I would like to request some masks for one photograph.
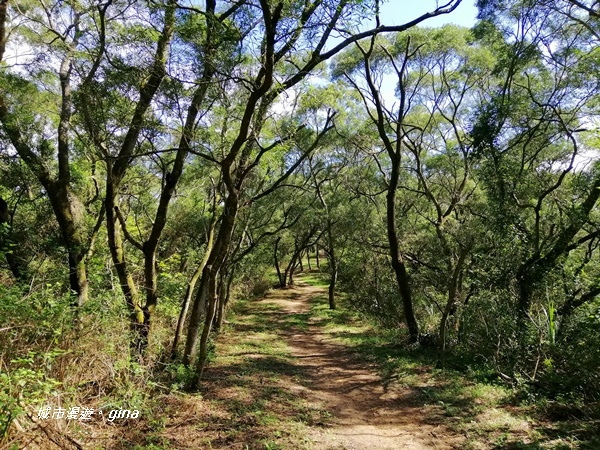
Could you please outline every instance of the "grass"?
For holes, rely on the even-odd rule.
[[[432,405],[442,414],[431,416],[432,423],[446,426],[451,430],[465,437],[464,449],[600,449],[600,421],[575,419],[555,421],[549,419],[548,409],[542,403],[520,403],[517,390],[492,380],[489,372],[482,368],[465,371],[454,370],[451,359],[444,358],[437,352],[418,350],[409,350],[397,344],[403,340],[394,330],[383,330],[376,324],[351,308],[342,293],[338,302],[340,306],[336,311],[329,310],[326,296],[315,297],[311,309],[313,323],[319,323],[334,341],[352,349],[360,359],[374,363],[386,383],[391,383],[415,390],[417,395],[411,400],[422,405]],[[326,286],[326,281],[312,274],[308,280],[303,275],[302,280],[312,285]]]
[[[218,339],[216,351],[206,375],[202,391],[202,403],[205,410],[203,421],[205,425],[198,428],[196,437],[206,448],[293,449],[312,448],[306,437],[306,427],[324,423],[328,416],[327,412],[309,403],[286,388],[291,384],[297,384],[297,379],[302,378],[302,368],[295,363],[283,338],[279,333],[293,327],[306,330],[308,316],[303,314],[287,315],[278,315],[278,308],[272,304],[255,300],[238,302],[232,312],[228,326]]]
[[[297,279],[302,281],[302,282],[311,286],[320,287],[328,287],[327,274],[323,273],[316,269],[314,269],[306,272],[301,275],[301,277]]]
[[[309,313],[281,314],[278,305],[257,299],[236,302],[225,329],[212,344],[213,350],[201,392],[194,394],[180,392],[191,374],[181,365],[160,363],[159,354],[154,358],[153,369],[127,359],[126,321],[112,316],[86,324],[79,340],[81,351],[57,353],[51,362],[33,358],[30,363],[24,359],[22,380],[36,400],[106,409],[138,409],[143,413],[139,420],[59,423],[55,432],[68,434],[90,448],[157,450],[210,448],[215,449],[311,449],[313,444],[306,438],[309,427],[326,426],[332,421],[331,413],[321,405],[308,402],[290,386],[302,387],[305,376],[302,366],[291,355],[283,334],[291,330],[306,331],[312,326],[319,326],[330,340],[349,348],[358,358],[376,366],[385,383],[415,392],[408,401],[430,406],[432,424],[441,425],[464,437],[464,449],[600,449],[600,422],[557,402],[530,401],[520,392],[494,381],[489,372],[476,367],[466,371],[454,370],[451,359],[442,359],[439,354],[406,350],[397,344],[403,337],[395,330],[385,330],[352,309],[343,295],[339,294],[339,310],[329,311],[326,295],[314,296]],[[326,275],[313,271],[298,277],[296,282],[326,288]],[[36,436],[44,443],[40,430],[23,418],[19,424],[26,429],[21,437]],[[27,354],[20,349],[29,345],[25,339],[13,339],[14,354]],[[32,382],[25,375],[42,370],[41,363],[52,366]],[[11,435],[2,444],[23,442]],[[14,370],[9,374],[16,383],[19,372]],[[57,389],[50,383],[55,379],[62,384]],[[105,329],[113,330],[111,335],[103,334]],[[53,396],[45,398],[49,389]]]
[[[278,308],[273,304],[256,300],[237,301],[226,326],[213,344],[213,353],[200,392],[195,395],[179,392],[166,393],[159,398],[157,406],[149,413],[161,418],[154,424],[146,423],[142,433],[129,429],[115,448],[135,448],[153,450],[210,448],[215,449],[311,449],[311,443],[306,437],[307,427],[325,424],[329,416],[328,412],[308,402],[287,388],[302,378],[302,368],[295,363],[280,333],[291,327],[304,328],[309,317],[301,314],[288,316],[278,315]],[[180,383],[172,383],[172,388],[183,386],[188,375],[181,367],[172,366],[171,379]]]
[[[79,334],[62,332],[60,341],[54,339],[56,324],[68,323],[68,313],[48,321],[48,333],[41,335],[45,328],[22,327],[18,317],[13,314],[15,328],[29,339],[12,339],[10,346],[2,345],[0,352],[0,404],[6,396],[17,397],[12,391],[18,388],[27,395],[20,400],[27,412],[35,417],[39,406],[78,406],[104,410],[121,409],[135,409],[141,411],[140,419],[107,421],[95,416],[91,422],[72,421],[48,421],[43,424],[54,440],[64,439],[68,436],[87,448],[138,449],[246,448],[251,449],[280,448],[310,448],[304,432],[307,424],[323,423],[328,413],[285,390],[284,385],[295,378],[301,378],[300,369],[295,365],[287,347],[278,332],[284,328],[305,326],[307,317],[300,315],[285,318],[277,316],[278,306],[257,300],[237,301],[224,331],[212,344],[213,350],[201,393],[189,394],[181,391],[192,374],[180,364],[165,363],[164,355],[152,353],[150,362],[139,363],[129,358],[126,317],[112,315],[106,318],[96,314],[95,320],[84,323]],[[37,424],[22,414],[5,436],[0,436],[0,448],[20,448],[35,439],[44,448],[57,448]],[[157,323],[153,339],[157,339],[162,330],[172,330],[172,323]],[[32,339],[37,339],[46,350],[34,355],[30,351]],[[152,348],[168,348],[169,338]],[[29,324],[31,314],[27,310],[22,323]],[[26,355],[21,363],[10,355]],[[14,359],[7,373],[3,374],[4,367]],[[50,360],[48,347],[56,354]],[[11,419],[0,416],[0,424]],[[78,349],[66,352],[62,347]],[[280,325],[273,322],[273,317],[281,321]],[[0,338],[7,339],[8,333],[3,333]],[[5,377],[11,383],[4,387]]]

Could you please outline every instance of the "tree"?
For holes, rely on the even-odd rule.
[[[381,26],[362,32],[350,32],[342,41],[329,50],[325,49],[334,30],[355,30],[362,15],[369,12],[369,4],[340,1],[306,3],[302,6],[279,2],[274,4],[261,0],[259,9],[250,14],[260,20],[257,31],[261,37],[255,72],[240,75],[248,87],[244,100],[245,105],[237,127],[237,132],[228,151],[219,164],[227,190],[227,196],[214,247],[202,277],[200,287],[206,294],[208,311],[202,335],[196,372],[197,376],[193,384],[197,384],[204,368],[207,353],[206,348],[214,306],[216,278],[231,242],[231,235],[236,219],[245,180],[270,146],[261,144],[257,151],[256,141],[261,141],[260,135],[271,106],[280,95],[302,81],[324,61],[328,60],[349,45],[363,38],[381,33],[403,31],[433,16],[452,12],[460,2],[452,1],[408,23],[398,26]],[[195,355],[199,328],[200,305],[196,302],[192,311],[184,361],[189,364]],[[315,143],[328,130],[330,117],[316,134]],[[303,56],[298,58],[290,53]]]
[[[13,275],[16,280],[20,280],[22,275],[22,270],[19,262],[14,254],[14,247],[15,245],[11,236],[12,220],[7,202],[0,196],[0,251],[4,256]]]
[[[77,53],[87,53],[81,37],[90,24],[90,14],[84,5],[70,5],[64,16],[64,20],[57,20],[51,11],[58,5],[30,4],[9,10],[9,2],[2,2],[0,9],[0,63],[6,58],[10,35],[19,32],[32,49],[33,58],[27,58],[21,71],[9,71],[3,68],[1,76],[3,87],[0,97],[0,124],[5,135],[14,149],[35,175],[46,192],[59,226],[68,257],[70,290],[76,295],[72,305],[82,306],[88,296],[87,264],[88,251],[95,236],[94,231],[85,225],[86,206],[79,197],[76,182],[73,175],[73,139],[71,125],[73,110],[73,82]],[[46,58],[51,70],[40,68],[39,61]],[[93,215],[101,223],[103,216],[102,212],[94,211]],[[94,199],[93,195],[86,203],[90,205]]]
[[[407,84],[410,90],[409,103],[411,107],[406,117],[407,129],[404,138],[407,163],[417,179],[405,182],[399,189],[405,190],[408,201],[414,203],[414,210],[425,222],[420,228],[426,231],[418,253],[406,254],[412,265],[430,274],[428,284],[435,286],[445,299],[443,307],[434,302],[441,315],[438,329],[439,345],[444,350],[448,344],[448,321],[452,315],[455,319],[455,331],[459,325],[460,307],[466,299],[465,272],[473,248],[477,243],[476,229],[480,227],[471,211],[477,204],[480,192],[472,172],[474,164],[472,142],[468,132],[471,111],[479,107],[487,91],[486,87],[494,78],[492,72],[494,58],[489,48],[476,42],[469,30],[446,25],[438,29],[415,30],[410,37],[410,44],[415,50],[407,64]]]
[[[519,240],[520,261],[513,276],[518,288],[516,307],[520,330],[526,328],[534,296],[542,289],[549,275],[561,267],[570,252],[596,238],[595,228],[589,228],[590,216],[600,196],[600,179],[576,169],[586,145],[586,136],[593,128],[586,125],[593,122],[596,112],[593,107],[597,94],[587,74],[598,63],[595,55],[589,52],[589,39],[594,39],[592,19],[586,23],[573,19],[574,10],[566,2],[537,4],[526,2],[510,2],[513,19],[507,20],[486,10],[488,21],[481,25],[481,34],[503,32],[509,40],[504,45],[499,63],[508,68],[490,103],[483,109],[473,130],[474,139],[485,162],[484,168],[491,198],[502,218],[496,216],[507,238],[512,234]],[[535,119],[527,121],[520,119],[524,111]],[[565,194],[576,201],[564,203]]]
[[[357,43],[355,57],[348,70],[344,61],[336,67],[334,73],[344,76],[360,95],[363,103],[371,121],[376,129],[389,162],[389,175],[386,175],[386,222],[387,236],[392,267],[403,304],[405,320],[408,327],[411,341],[417,343],[419,336],[419,328],[414,311],[413,299],[406,266],[401,252],[397,229],[396,194],[399,186],[405,129],[404,122],[408,110],[406,85],[406,72],[410,49],[406,46],[404,57],[400,66],[394,65],[399,83],[398,89],[400,100],[397,110],[392,112],[387,109],[382,98],[380,86],[377,87],[371,64],[371,58],[376,47],[376,36],[370,38],[366,44]],[[356,81],[351,77],[351,72],[357,67],[364,67],[363,74],[366,88],[362,89]],[[385,47],[381,47],[385,53]],[[374,111],[370,110],[373,105]]]

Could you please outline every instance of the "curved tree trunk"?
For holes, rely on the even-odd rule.
[[[106,219],[107,235],[110,253],[119,281],[120,286],[128,309],[130,321],[130,328],[133,334],[131,343],[133,348],[137,351],[141,351],[145,345],[143,338],[144,314],[140,300],[138,291],[132,276],[128,269],[123,246],[123,240],[121,232],[121,226],[117,218],[116,201],[116,187],[112,177],[112,166],[107,164],[107,189],[105,201]]]
[[[120,220],[117,201],[121,184],[128,170],[132,158],[135,154],[139,136],[144,125],[146,114],[166,74],[166,61],[175,28],[175,3],[169,0],[164,7],[163,27],[157,44],[151,71],[147,79],[140,87],[138,100],[126,134],[123,139],[117,158],[106,160],[106,190],[105,205],[109,248],[130,315],[130,325],[133,332],[132,347],[141,354],[146,348],[151,316],[156,303],[156,284],[155,251],[158,240],[157,230],[161,224],[155,224],[149,241],[145,246],[135,242],[127,232],[124,221],[119,225]],[[137,247],[144,252],[147,299],[146,306],[142,305],[137,289],[127,266],[121,231]],[[86,120],[86,125],[93,136],[96,132],[95,124]],[[160,209],[164,208],[162,192]]]
[[[283,276],[284,280],[283,286],[281,287],[291,286],[293,283],[293,273],[296,262],[296,252],[294,252],[288,264],[285,269]]]
[[[69,155],[70,151],[69,129],[72,112],[72,104],[70,80],[72,48],[77,46],[77,37],[73,42],[67,43],[68,50],[62,60],[58,74],[61,88],[60,116],[57,132],[57,159],[58,173],[56,177],[51,174],[38,154],[31,149],[29,141],[23,135],[18,121],[14,120],[5,103],[2,95],[0,95],[0,122],[6,135],[19,155],[36,177],[46,191],[55,216],[68,254],[69,282],[71,290],[75,295],[72,306],[81,306],[88,298],[88,287],[86,267],[86,238],[83,229],[82,221],[77,219],[77,213],[80,206],[75,195],[70,188],[71,179]],[[2,2],[0,9],[0,21],[5,20],[7,2]],[[0,45],[5,43],[5,31],[3,27],[0,31]],[[38,137],[41,142],[46,140],[42,137]]]
[[[378,89],[373,79],[370,64],[370,60],[375,44],[376,39],[372,38],[369,50],[362,52],[365,66],[365,78],[369,87],[377,114],[372,120],[377,128],[378,133],[390,159],[391,167],[390,179],[387,185],[386,206],[386,223],[391,263],[396,279],[403,306],[405,319],[409,332],[411,342],[417,342],[419,337],[419,327],[414,313],[412,295],[407,272],[399,247],[399,241],[396,228],[396,194],[399,184],[400,168],[402,155],[403,135],[403,123],[406,112],[406,92],[404,84],[404,76],[407,64],[396,70],[398,77],[398,88],[400,96],[400,102],[396,118],[388,117]],[[390,140],[388,125],[393,127],[395,141]],[[408,57],[408,46],[405,55],[405,62]]]
[[[285,284],[287,286],[292,286],[294,283],[294,273],[297,266],[297,261],[298,257],[296,252],[295,251],[285,271],[285,277],[287,281]]]
[[[414,312],[412,298],[412,294],[405,265],[399,250],[399,243],[396,228],[396,202],[395,197],[399,179],[399,158],[396,157],[393,166],[387,196],[386,195],[387,231],[388,239],[390,250],[391,264],[395,274],[403,305],[405,319],[409,332],[411,342],[417,342],[419,335],[419,327]]]

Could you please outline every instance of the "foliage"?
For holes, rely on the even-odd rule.
[[[471,31],[451,24],[437,28],[386,25],[377,1],[202,2],[185,6],[176,2],[26,2],[0,3],[0,278],[0,438],[7,441],[34,406],[56,395],[91,401],[93,388],[107,406],[155,405],[154,394],[165,385],[198,389],[206,366],[218,356],[217,339],[236,300],[262,296],[276,285],[289,288],[298,272],[309,269],[327,279],[329,308],[345,297],[344,307],[362,312],[399,343],[454,359],[537,397],[593,405],[600,400],[600,304],[600,164],[598,160],[600,37],[597,3],[590,1],[479,0],[480,20]],[[431,16],[449,13],[460,1],[454,0],[432,11]],[[322,314],[333,323],[350,319],[343,312]],[[82,360],[99,372],[92,376],[77,368]]]

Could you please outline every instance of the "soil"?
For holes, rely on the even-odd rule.
[[[447,428],[448,418],[444,416],[443,408],[423,395],[423,391],[435,387],[436,382],[430,374],[430,367],[418,367],[410,384],[380,377],[378,367],[350,345],[337,339],[328,319],[311,312],[311,306],[326,303],[326,288],[310,286],[299,278],[294,288],[270,290],[264,298],[237,304],[236,313],[216,340],[216,352],[205,373],[200,392],[192,394],[164,387],[164,391],[156,397],[156,408],[144,414],[141,420],[97,423],[76,435],[86,449],[106,448],[112,450],[144,449],[193,450],[203,449],[252,450],[318,450],[455,449],[464,445],[465,437]],[[359,323],[344,323],[344,332],[360,334],[366,329]]]
[[[426,359],[402,359],[399,349],[383,345],[357,317],[343,310],[328,317],[323,312],[326,302],[326,288],[310,286],[302,275],[292,289],[272,289],[264,298],[237,303],[230,321],[214,341],[216,348],[204,376],[200,392],[189,393],[182,389],[189,374],[179,364],[171,366],[151,384],[144,378],[122,377],[115,380],[118,391],[113,397],[122,396],[143,413],[139,419],[107,421],[105,415],[91,422],[59,421],[21,430],[15,444],[0,445],[0,449],[17,448],[39,449],[176,450],[338,450],[435,449],[600,448],[592,442],[589,447],[581,443],[584,439],[594,440],[598,433],[598,423],[576,420],[565,424],[541,423],[529,417],[529,408],[514,406],[510,390],[475,383],[456,374],[449,378],[440,375]],[[89,399],[91,407],[107,409],[106,399],[98,382],[98,393]],[[366,342],[379,342],[377,348],[365,349]]]
[[[286,340],[294,358],[303,369],[297,383],[288,380],[288,390],[329,411],[332,417],[325,426],[311,426],[309,435],[315,449],[355,450],[414,449],[450,449],[459,447],[462,439],[436,423],[444,423],[438,419],[441,413],[435,406],[423,405],[416,387],[397,386],[382,378],[373,365],[360,360],[358,355],[345,346],[334,343],[330,335],[313,319],[309,319],[309,328],[301,329],[294,327],[279,334]],[[281,315],[309,313],[312,298],[325,294],[324,289],[300,283],[292,289],[273,290],[262,302],[278,305],[278,311],[272,311],[274,322]]]

